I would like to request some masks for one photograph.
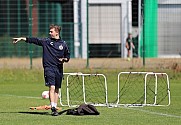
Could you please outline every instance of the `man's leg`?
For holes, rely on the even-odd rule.
[[[127,60],[130,61],[130,50],[128,50],[128,53]]]
[[[59,94],[59,88],[55,88],[54,99],[55,109],[57,107]]]
[[[51,85],[49,88],[50,98],[51,107],[52,113],[53,116],[57,116],[58,114],[57,109],[56,111],[57,102],[55,102],[55,99],[59,96],[55,96],[58,95],[56,93],[55,86]],[[58,102],[58,99],[57,100]]]
[[[54,97],[55,93],[54,95],[55,91],[55,86],[51,85],[49,88],[50,101],[51,107],[54,107]]]

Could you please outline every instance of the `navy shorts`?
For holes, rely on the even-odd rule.
[[[45,86],[52,86],[52,85],[56,87],[57,88],[61,88],[61,86],[63,75],[63,69],[56,68],[52,67],[54,68],[50,67],[46,67],[44,70],[44,76],[45,82]]]

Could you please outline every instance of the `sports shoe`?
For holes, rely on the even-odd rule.
[[[56,108],[54,107],[51,108],[52,112],[52,116],[58,116],[59,115]]]

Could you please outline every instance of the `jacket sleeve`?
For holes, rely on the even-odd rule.
[[[25,42],[30,43],[37,44],[35,45],[43,46],[43,42],[47,40],[44,38],[45,39],[32,37],[30,38],[26,38],[26,41]]]
[[[64,62],[68,62],[70,59],[70,52],[68,47],[66,43],[65,44],[65,49],[64,54],[64,58],[66,58],[68,59]]]

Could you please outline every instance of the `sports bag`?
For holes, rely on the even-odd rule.
[[[66,114],[69,115],[99,115],[100,114],[96,108],[95,107],[95,106],[88,104],[81,104],[78,108],[70,109],[68,109]]]

